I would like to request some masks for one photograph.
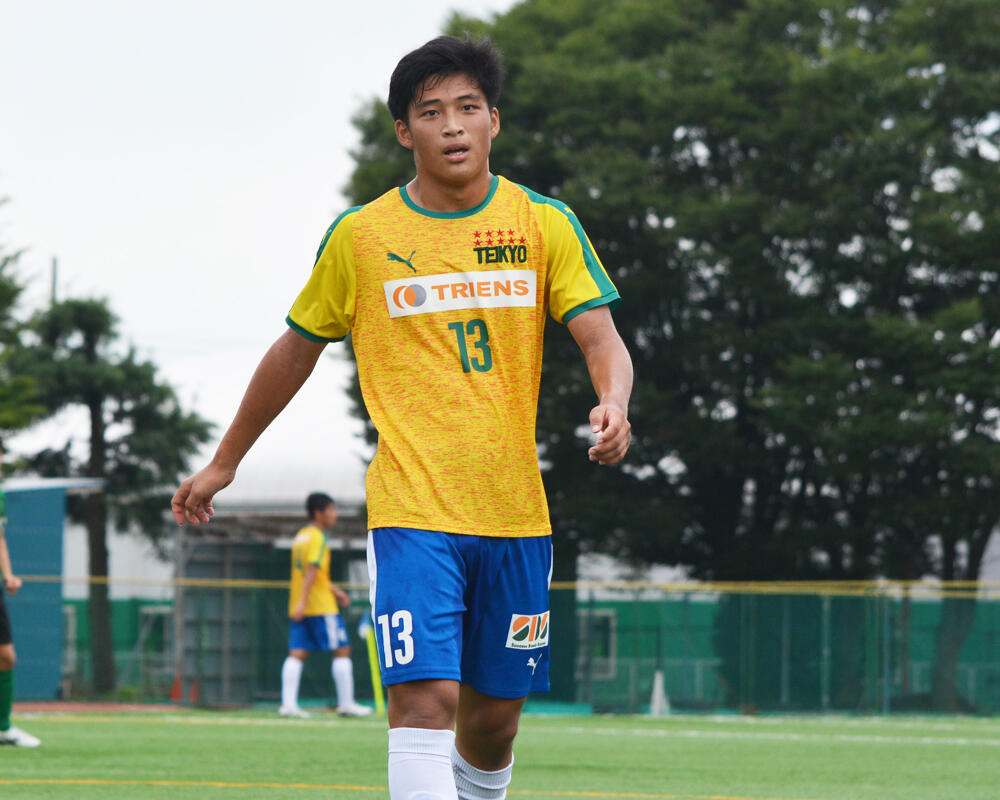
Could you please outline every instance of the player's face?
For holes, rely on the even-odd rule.
[[[410,104],[408,122],[396,121],[396,136],[404,146],[413,150],[418,178],[429,179],[454,187],[462,187],[488,174],[491,142],[499,131],[499,112],[490,106],[476,83],[468,75],[457,74],[430,81]]]
[[[335,523],[337,519],[337,510],[335,505],[331,504],[320,512],[319,512],[323,528],[331,528]]]

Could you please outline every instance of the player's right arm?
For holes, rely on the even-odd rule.
[[[173,497],[170,505],[177,524],[207,522],[214,513],[212,502],[214,495],[233,481],[239,463],[260,435],[294,396],[311,373],[326,343],[311,340],[289,329],[275,342],[264,356],[253,375],[237,412],[209,465],[183,482]]]

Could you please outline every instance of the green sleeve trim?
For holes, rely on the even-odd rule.
[[[365,206],[354,206],[349,208],[339,215],[329,227],[326,232],[321,242],[315,258],[314,265],[318,262],[327,243],[330,237],[337,226],[345,217],[361,210]]]
[[[588,301],[570,310],[563,316],[562,323],[565,324],[578,315],[588,310],[605,305],[609,306],[609,310],[615,310],[621,303],[621,299],[617,292],[612,295],[606,296]]]
[[[322,538],[322,545],[316,560],[309,562],[311,564],[317,566],[321,566],[323,554],[327,546],[328,537],[324,534],[321,534]]]
[[[296,323],[292,320],[290,316],[286,316],[286,323],[291,329],[308,340],[319,343],[331,343],[343,341],[346,337],[328,338],[317,336]]]
[[[527,194],[531,202],[552,206],[562,213],[570,223],[579,242],[581,247],[585,265],[591,277],[602,296],[598,305],[609,302],[603,298],[618,297],[618,292],[597,260],[581,224],[576,216],[566,204],[561,201],[540,194],[519,184],[515,184]],[[569,313],[564,318],[569,318]]]
[[[454,212],[437,212],[422,208],[415,203],[409,195],[405,185],[399,187],[401,198],[410,209],[424,216],[440,219],[458,219],[468,217],[480,212],[489,204],[496,192],[499,184],[499,176],[493,175],[490,188],[485,198],[478,204],[472,208]]]

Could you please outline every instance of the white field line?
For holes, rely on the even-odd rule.
[[[976,738],[964,736],[905,736],[886,734],[852,734],[828,732],[797,733],[748,729],[740,731],[669,727],[664,728],[624,727],[549,726],[532,724],[530,717],[522,722],[522,738],[536,733],[605,736],[627,736],[644,738],[795,742],[828,744],[832,742],[895,745],[915,744],[935,746],[971,746],[1000,747],[1000,738]],[[296,727],[361,729],[368,731],[386,731],[385,719],[362,720],[318,719],[296,720],[249,717],[216,717],[172,714],[149,716],[76,714],[51,714],[40,712],[21,716],[68,723],[106,723],[135,722],[151,724],[179,724],[213,726]],[[733,719],[719,718],[711,722],[732,724]],[[912,727],[921,727],[915,721]]]
[[[833,742],[873,744],[917,744],[937,746],[942,745],[1000,747],[1000,738],[984,738],[925,736],[902,736],[867,734],[805,733],[758,731],[737,731],[686,729],[680,728],[652,729],[565,727],[544,728],[526,725],[523,733],[562,733],[583,735],[647,737],[668,739],[672,738],[796,742],[829,744]]]

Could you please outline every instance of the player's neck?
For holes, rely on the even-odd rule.
[[[487,196],[491,188],[494,176],[486,169],[483,173],[467,183],[458,186],[440,182],[419,173],[406,187],[407,195],[417,206],[428,211],[449,213],[465,211],[479,205]]]

